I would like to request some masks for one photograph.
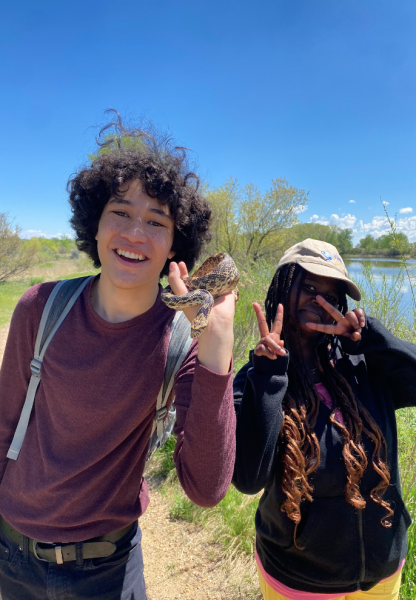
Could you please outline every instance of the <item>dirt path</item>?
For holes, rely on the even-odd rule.
[[[254,560],[237,559],[230,565],[225,560],[220,546],[210,542],[209,533],[195,524],[171,520],[169,516],[169,503],[159,492],[157,484],[150,478],[149,483],[151,502],[140,522],[143,534],[143,550],[147,591],[149,600],[257,600],[261,598],[256,584],[251,583],[251,577],[254,573]],[[7,324],[0,328],[0,365],[2,360],[9,327]]]
[[[246,600],[259,598],[256,584],[250,581],[249,573],[253,575],[254,562],[246,559],[236,559],[230,566],[224,558],[221,546],[210,542],[210,533],[194,524],[170,519],[168,502],[161,495],[157,488],[150,483],[151,503],[144,516],[139,520],[143,533],[143,548],[145,567],[145,577],[149,600]]]

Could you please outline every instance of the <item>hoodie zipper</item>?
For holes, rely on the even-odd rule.
[[[365,575],[365,552],[363,538],[363,509],[358,509],[357,517],[358,521],[358,530],[360,550],[360,560],[361,564],[359,581],[361,582],[364,581]]]

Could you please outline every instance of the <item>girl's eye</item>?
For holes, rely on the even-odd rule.
[[[306,289],[308,289],[310,291],[316,291],[314,286],[309,284],[305,284]]]
[[[338,303],[338,299],[330,295],[325,296],[326,300],[332,304],[337,305]]]
[[[164,227],[164,225],[158,222],[154,221],[149,221],[149,224],[156,227]]]
[[[113,211],[113,213],[119,216],[125,217],[129,215],[123,211],[119,211],[115,210],[117,211]]]

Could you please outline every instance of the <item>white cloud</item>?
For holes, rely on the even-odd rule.
[[[348,201],[350,202],[348,203],[356,203],[356,201],[352,199]]]
[[[396,223],[396,227],[397,231],[400,231],[406,234],[410,242],[416,242],[416,216],[411,217],[403,218],[399,219]]]
[[[386,216],[376,216],[369,222],[365,224],[363,220],[359,220],[356,230],[360,238],[366,236],[364,235],[370,234],[374,237],[378,238],[382,235],[389,233],[391,230],[388,220]]]
[[[387,201],[382,201],[382,204],[385,206],[389,205],[389,202]]]
[[[404,214],[411,213],[413,212],[413,208],[409,207],[405,207],[407,208],[401,208],[399,211],[400,214]]]
[[[46,238],[50,239],[51,238],[56,238],[60,239],[68,237],[70,238],[74,238],[74,232],[66,233],[60,233],[51,234],[45,233],[41,230],[28,229],[21,232],[19,236],[23,239],[29,239],[35,237]]]
[[[336,214],[332,214],[329,219],[327,217],[314,214],[309,220],[310,223],[316,223],[326,225],[335,225],[343,229],[348,228],[353,229],[354,235],[354,243],[356,243],[367,234],[371,234],[375,238],[391,233],[391,228],[388,220],[385,215],[374,216],[370,221],[366,222],[362,219],[358,220],[354,215],[348,214],[345,216],[340,216]],[[403,232],[408,238],[410,242],[416,242],[416,216],[404,216],[396,220],[395,225],[397,232]]]
[[[386,216],[375,216],[370,222],[366,223],[360,220],[355,231],[358,235],[358,240],[368,234],[371,234],[372,236],[377,238],[383,235],[389,234],[391,232],[391,228]],[[404,217],[397,220],[395,226],[397,231],[405,233],[411,243],[416,241],[416,216]]]
[[[330,223],[331,225],[335,225],[342,228],[352,228],[357,220],[355,216],[350,214],[348,214],[342,217],[340,217],[336,214],[332,214],[330,218]]]
[[[306,211],[309,208],[305,205],[302,205],[298,206],[295,210],[296,213],[298,214]]]
[[[29,239],[33,237],[41,237],[45,238],[48,236],[40,230],[38,230],[28,229],[21,232],[20,237],[23,239]]]
[[[329,220],[324,217],[319,217],[318,215],[314,214],[309,220],[310,223],[316,223],[325,225],[329,225]]]

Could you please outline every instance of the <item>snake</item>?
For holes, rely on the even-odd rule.
[[[169,307],[176,310],[182,310],[187,307],[202,304],[191,324],[191,338],[198,338],[205,329],[208,323],[208,318],[216,297],[232,291],[237,301],[239,296],[237,285],[240,275],[233,259],[227,254],[223,252],[211,256],[190,276],[186,276],[182,278],[188,290],[185,295],[175,295],[169,285],[162,290],[161,297],[162,301]]]

